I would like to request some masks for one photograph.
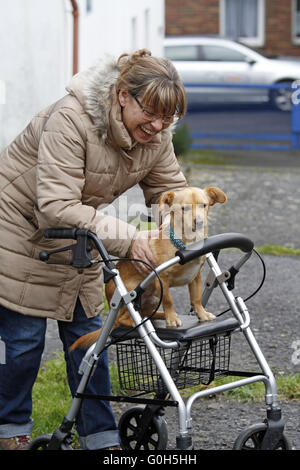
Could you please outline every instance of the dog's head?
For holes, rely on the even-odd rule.
[[[187,243],[189,243],[206,238],[207,234],[207,218],[210,207],[217,203],[225,203],[227,199],[225,193],[217,187],[213,186],[209,186],[203,189],[193,187],[189,187],[176,191],[168,191],[161,196],[160,203],[160,208],[163,219],[166,220],[167,215],[170,224],[177,237]]]

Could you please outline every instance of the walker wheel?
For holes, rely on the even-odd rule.
[[[51,440],[52,436],[52,434],[46,434],[37,437],[31,441],[26,450],[48,450],[48,446]],[[72,450],[72,448],[70,445],[62,443],[59,450]]]
[[[52,435],[50,434],[46,434],[44,435],[38,436],[37,438],[33,439],[27,447],[27,450],[47,450],[49,442],[50,442]]]
[[[119,431],[122,450],[157,450],[166,449],[168,439],[167,426],[165,420],[160,416],[155,415],[152,419],[145,431],[141,434],[142,430],[143,414],[144,409],[140,407],[135,407],[126,411],[121,417],[119,421]]]
[[[233,448],[235,450],[261,450],[261,446],[263,439],[265,433],[267,428],[267,424],[263,423],[255,424],[245,429],[240,433],[235,442]],[[281,439],[273,450],[291,450],[291,445],[285,435],[283,434]]]

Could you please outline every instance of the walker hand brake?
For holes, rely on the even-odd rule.
[[[48,229],[44,231],[44,236],[47,238],[69,238],[76,239],[78,243],[71,245],[62,248],[50,251],[41,251],[39,255],[40,260],[45,262],[48,264],[65,264],[71,265],[76,268],[85,268],[89,267],[93,264],[93,260],[91,254],[92,246],[88,239],[87,235],[88,231],[84,229],[76,229],[78,230],[70,229]],[[68,250],[72,251],[72,263],[59,263],[48,261],[51,255],[66,251],[70,251]]]

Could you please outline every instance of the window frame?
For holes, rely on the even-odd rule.
[[[291,11],[291,36],[292,44],[295,45],[300,45],[300,36],[296,36],[296,16],[297,8],[296,10],[297,2],[296,0],[292,0]]]
[[[91,13],[93,9],[92,0],[86,0],[86,13],[89,14]]]
[[[258,12],[257,27],[258,35],[255,37],[241,37],[237,38],[239,42],[251,47],[263,47],[265,44],[265,0],[257,0],[258,4]],[[220,11],[219,20],[219,29],[221,37],[226,37],[225,33],[226,29],[226,11],[225,4],[226,0],[219,0],[219,13]]]

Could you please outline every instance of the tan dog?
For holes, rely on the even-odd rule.
[[[161,196],[160,203],[160,209],[163,221],[159,229],[159,237],[150,239],[149,245],[159,265],[175,256],[176,251],[184,245],[203,240],[207,237],[207,218],[210,207],[216,203],[226,203],[226,195],[218,187],[210,186],[203,189],[191,187],[176,191],[168,191]],[[189,288],[190,301],[195,313],[200,321],[207,321],[214,320],[215,316],[204,309],[202,305],[202,291],[201,268],[204,262],[200,257],[184,265],[177,264],[160,273],[163,289],[163,296],[162,300],[163,312],[157,312],[153,318],[166,319],[166,326],[180,326],[181,322],[174,309],[173,302],[169,291],[170,287],[182,286],[187,284]],[[142,275],[136,270],[133,263],[129,261],[117,262],[117,267],[128,291],[134,290],[143,279]],[[157,304],[160,288],[157,277],[148,287],[142,298],[141,316],[150,316]],[[101,330],[97,330],[78,339],[70,348],[72,350],[78,347],[85,348],[91,346],[97,339]],[[125,305],[120,309],[113,328],[124,326],[135,326]],[[107,283],[105,291],[109,303],[116,288],[112,280]]]

